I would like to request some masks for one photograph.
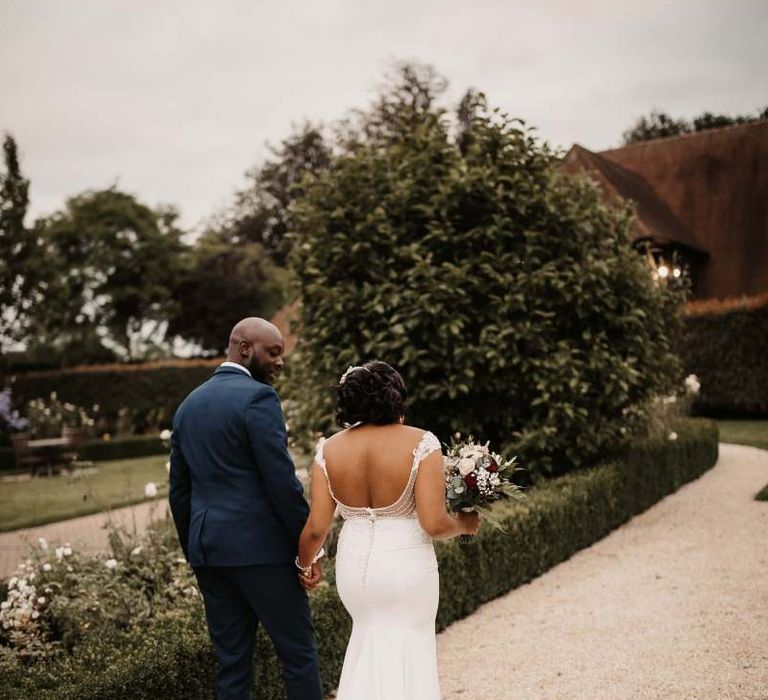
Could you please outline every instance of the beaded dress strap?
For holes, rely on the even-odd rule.
[[[328,474],[323,450],[326,440],[323,436],[318,442],[315,457],[315,461],[320,467],[325,477],[329,492],[333,499],[337,504],[339,503],[333,492]]]

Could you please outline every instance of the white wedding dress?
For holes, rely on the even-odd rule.
[[[316,461],[325,474],[329,489],[345,522],[339,537],[336,560],[336,581],[340,598],[353,620],[352,634],[347,648],[337,696],[337,700],[440,700],[440,693],[437,669],[435,625],[439,594],[438,568],[432,541],[420,526],[416,513],[414,486],[420,463],[428,455],[442,448],[433,433],[426,432],[413,452],[413,461],[409,479],[401,496],[390,506],[379,508],[349,507],[336,500],[328,477],[322,445],[317,450]]]

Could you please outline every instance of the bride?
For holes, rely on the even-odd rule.
[[[403,424],[407,392],[401,375],[385,362],[373,361],[346,370],[338,385],[336,410],[339,423],[351,426],[319,445],[312,469],[311,512],[300,539],[297,564],[307,577],[313,576],[312,563],[326,539],[337,507],[345,522],[339,537],[336,561],[336,581],[340,597],[354,623],[346,653],[337,696],[338,700],[440,700],[436,655],[435,620],[438,604],[438,571],[432,540],[476,533],[480,527],[477,513],[461,513],[456,519],[446,512],[443,461],[439,440],[431,433]]]

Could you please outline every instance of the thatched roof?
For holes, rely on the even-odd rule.
[[[636,202],[638,219],[633,235],[637,239],[649,239],[662,245],[675,244],[693,251],[708,253],[710,257],[701,267],[697,287],[698,298],[721,298],[758,294],[768,291],[768,120],[749,124],[642,142],[595,154],[577,145],[566,156],[564,167],[570,172],[585,171],[595,178],[609,197],[619,196]]]
[[[641,176],[596,153],[575,144],[567,154],[564,163],[565,170],[572,172],[585,171],[597,181],[608,198],[617,200],[623,199],[632,201],[636,206],[636,215],[631,232],[632,239],[637,242],[647,240],[663,246],[676,244],[700,253],[707,253],[695,240],[690,232],[652,188]]]

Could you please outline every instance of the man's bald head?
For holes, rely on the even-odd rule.
[[[249,369],[254,378],[269,384],[273,382],[283,365],[284,340],[281,332],[275,325],[264,319],[256,317],[248,317],[236,323],[230,334],[227,357],[229,361],[237,363]]]

